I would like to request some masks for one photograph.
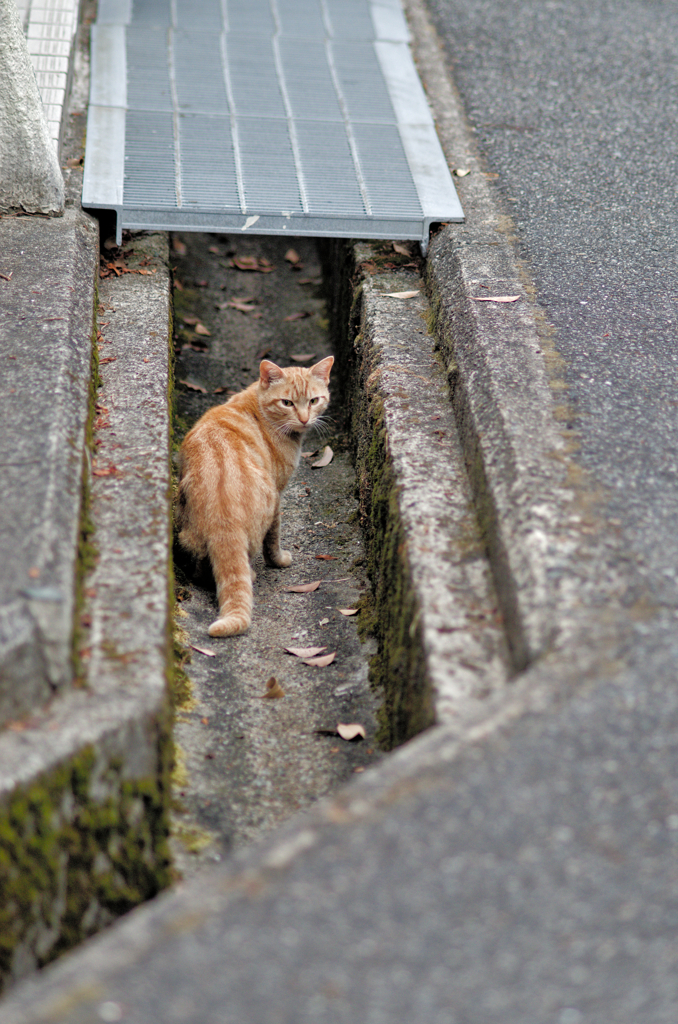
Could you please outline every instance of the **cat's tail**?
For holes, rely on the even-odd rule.
[[[219,605],[219,618],[211,624],[208,631],[210,636],[222,636],[235,635],[246,631],[251,623],[253,598],[252,589],[252,577],[248,554],[247,538],[243,536],[239,543],[233,544],[234,538],[230,536],[228,545],[217,540],[208,542],[208,548],[214,576],[217,586],[217,597]]]

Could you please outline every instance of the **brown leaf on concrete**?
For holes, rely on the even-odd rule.
[[[194,327],[196,334],[207,337],[211,336],[211,333],[199,320]]]
[[[320,654],[327,649],[325,645],[321,647],[295,648],[287,647],[283,650],[294,655],[299,658],[313,658]]]
[[[289,322],[296,321],[304,319],[311,317],[311,313],[307,311],[299,311],[283,318],[285,322]]]
[[[244,271],[266,273],[272,272],[275,268],[267,259],[254,256],[246,255],[240,256],[236,255],[230,261],[230,265],[239,270]]]
[[[513,296],[507,296],[469,297],[474,301],[506,303],[512,303],[520,299],[520,295]]]
[[[309,583],[303,584],[293,585],[283,588],[284,592],[305,593],[314,591],[319,588],[321,581],[317,580]]]
[[[186,255],[187,249],[186,244],[177,237],[172,237],[172,250],[179,255],[182,256]]]
[[[319,460],[311,464],[311,468],[321,468],[327,466],[332,461],[334,453],[330,446],[328,444],[324,449],[322,456]]]
[[[363,726],[359,723],[338,723],[337,728],[337,733],[343,740],[350,741],[360,738],[366,738],[366,732]]]
[[[355,608],[338,608],[341,614],[345,616],[353,616],[358,614],[359,609]]]
[[[395,297],[400,299],[404,299],[416,297],[420,294],[419,290],[409,290],[411,291],[406,291],[391,293],[383,293],[388,297]]]
[[[338,556],[326,555],[317,555],[314,557],[318,560],[336,560]]]
[[[315,353],[296,353],[290,355],[290,359],[295,362],[306,362],[311,360],[315,357]]]
[[[411,254],[409,249],[405,246],[394,242],[392,246],[394,251],[399,254],[405,256],[410,256]]]
[[[191,315],[187,315],[182,317],[183,323],[187,325],[192,326],[199,323],[199,318],[195,316]]]
[[[261,695],[260,699],[282,699],[286,694],[278,682],[275,676],[271,676],[266,684],[266,689],[265,693]]]
[[[336,656],[336,652],[332,652],[332,653],[325,655],[303,659],[304,664],[315,667],[324,667],[333,662]]]
[[[188,390],[194,391],[205,394],[207,393],[206,388],[201,385],[192,383],[188,381],[180,379],[179,383],[183,384]]]
[[[192,644],[188,645],[194,650],[204,655],[211,657],[216,657],[216,653],[211,650]]]
[[[255,304],[247,299],[234,297],[233,299],[227,301],[224,306],[229,308],[233,308],[245,314],[252,312],[256,309]]]
[[[289,248],[285,254],[284,259],[288,262],[293,265],[297,264],[301,261],[299,255],[293,248]]]

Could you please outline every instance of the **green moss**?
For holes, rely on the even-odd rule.
[[[362,280],[364,273],[375,274],[385,269],[384,262],[397,264],[408,259],[395,254],[389,244],[354,247],[353,243],[335,242],[323,245],[322,256],[327,275],[335,282],[331,292],[333,335],[332,340],[342,392],[338,402],[351,412],[349,428],[356,471],[360,522],[364,533],[367,567],[372,585],[372,594],[361,599],[358,628],[361,637],[374,636],[377,641],[377,652],[370,664],[370,680],[385,700],[378,714],[381,725],[377,741],[388,750],[419,732],[434,722],[432,693],[423,655],[418,608],[411,581],[406,540],[400,520],[395,480],[387,444],[383,405],[378,390],[379,363],[377,353],[365,344],[362,326]]]
[[[189,853],[198,854],[214,842],[213,837],[205,831],[195,826],[190,827],[178,825],[173,829],[173,833]]]
[[[378,643],[378,650],[370,665],[370,680],[384,695],[384,702],[378,714],[380,725],[377,740],[386,750],[402,743],[433,723],[434,713],[431,687],[427,676],[419,624],[419,610],[412,585],[407,554],[407,543],[400,518],[395,479],[387,446],[381,401],[372,402],[373,417],[365,426],[372,438],[359,466],[361,518],[366,540],[368,570],[373,586],[370,614],[361,628],[371,630]]]
[[[139,779],[123,778],[121,759],[112,759],[103,767],[91,746],[67,763],[26,788],[15,791],[0,814],[0,989],[11,979],[14,956],[19,948],[40,967],[101,928],[105,924],[158,892],[170,882],[167,806],[169,789],[168,732],[166,721],[158,731],[158,775]],[[109,796],[95,799],[103,791]]]
[[[95,286],[95,298],[90,347],[90,371],[87,420],[85,426],[85,450],[83,454],[81,496],[78,541],[78,552],[74,588],[75,594],[73,627],[71,644],[74,679],[76,685],[85,686],[86,671],[81,656],[84,634],[82,623],[82,615],[85,609],[85,580],[96,564],[98,553],[94,540],[95,528],[91,513],[91,460],[95,450],[93,429],[98,391],[101,385],[97,339],[98,290]]]

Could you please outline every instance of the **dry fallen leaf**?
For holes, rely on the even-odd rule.
[[[303,452],[301,453],[301,457],[305,459],[308,458],[312,457],[316,453],[312,451],[308,451],[310,452]]]
[[[314,557],[318,560],[336,560],[338,556],[326,555],[317,555]]]
[[[284,592],[305,593],[314,591],[318,589],[321,581],[318,580],[313,582],[304,584],[294,585],[283,588]]]
[[[278,682],[275,676],[269,678],[266,684],[266,692],[261,695],[260,699],[279,699],[285,696],[284,691]]]
[[[306,362],[311,360],[315,357],[315,353],[300,353],[295,354],[291,354],[290,357],[294,362]]]
[[[212,245],[208,247],[208,251],[216,255],[220,255],[220,251],[219,247],[215,245]]]
[[[455,168],[452,173],[458,177],[464,177],[471,173],[469,168]]]
[[[256,308],[255,304],[243,298],[234,298],[224,303],[225,307],[233,308],[245,314],[254,311]]]
[[[283,322],[290,322],[308,318],[312,315],[309,311],[301,311],[292,314],[285,317]]]
[[[419,290],[410,290],[412,291],[407,291],[392,293],[383,293],[388,297],[394,297],[402,299],[412,298],[417,296],[420,294]]]
[[[183,323],[189,326],[193,326],[199,323],[199,318],[191,315],[187,315],[182,317]]]
[[[327,617],[320,620],[319,621],[319,625],[323,625],[328,624],[330,620]]]
[[[321,647],[295,648],[286,647],[285,651],[294,655],[299,658],[313,658],[320,654],[327,649],[325,645]]]
[[[332,460],[334,452],[329,445],[324,448],[322,456],[319,460],[311,464],[311,468],[321,468],[327,466]]]
[[[216,657],[216,653],[211,650],[197,646],[193,644],[188,645],[194,650],[204,655],[211,657]]]
[[[178,238],[174,237],[172,240],[172,248],[174,252],[181,256],[186,255],[187,249],[186,244]]]
[[[353,608],[338,608],[341,614],[345,616],[352,616],[358,614],[359,609]]]
[[[469,297],[474,301],[476,301],[506,303],[511,303],[520,299],[520,295],[508,296]]]
[[[187,389],[201,393],[205,394],[207,393],[206,389],[201,385],[195,384],[180,378],[179,383],[183,384]]]
[[[366,738],[366,733],[364,727],[359,723],[352,723],[346,724],[342,723],[338,723],[337,728],[337,732],[340,737],[348,742],[359,737]]]
[[[300,260],[299,254],[292,248],[289,248],[285,254],[284,259],[288,262],[293,265],[298,264]]]
[[[302,659],[305,664],[316,667],[324,667],[333,662],[336,656],[336,651],[329,654],[305,659]]]
[[[411,254],[409,249],[403,245],[394,242],[392,246],[395,252],[404,256],[410,256]]]
[[[196,334],[203,336],[211,336],[211,333],[199,320],[194,327]]]
[[[235,256],[230,260],[230,265],[235,268],[242,271],[251,271],[265,273],[270,273],[275,269],[268,260],[254,256],[244,255],[246,256]]]

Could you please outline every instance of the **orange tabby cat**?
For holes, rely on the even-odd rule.
[[[329,376],[334,359],[331,355],[310,368],[281,368],[267,359],[260,363],[260,379],[242,392],[204,414],[187,435],[181,447],[178,512],[179,538],[182,545],[199,558],[209,556],[217,588],[219,618],[208,628],[211,636],[233,635],[245,631],[251,623],[253,574],[249,559],[262,548],[266,564],[283,568],[291,564],[291,553],[280,548],[280,496],[299,462],[302,437],[318,420],[329,404]]]

